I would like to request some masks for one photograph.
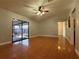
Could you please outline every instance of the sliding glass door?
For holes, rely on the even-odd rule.
[[[29,35],[28,34],[29,30],[28,32],[28,26],[29,24],[25,22],[24,21],[22,26],[23,34],[23,39],[27,39]]]
[[[29,26],[28,28],[29,24],[29,23],[25,21],[18,20],[14,20],[12,24],[12,36],[13,40],[11,41],[15,42],[27,39],[29,38]]]

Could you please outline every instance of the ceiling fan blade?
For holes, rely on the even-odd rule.
[[[48,2],[48,0],[40,0],[41,7],[43,4],[49,3]]]
[[[58,0],[48,0],[48,2],[42,5],[46,6],[50,6]]]
[[[34,11],[39,11],[37,10],[33,8]]]
[[[75,12],[76,8],[74,8],[72,12],[73,14]]]
[[[44,12],[49,12],[49,10],[44,7],[42,10]]]
[[[34,9],[36,8],[30,5],[25,5],[25,7],[33,9],[35,11],[39,11],[36,9]]]
[[[25,7],[31,8],[35,8],[30,5],[25,5]]]
[[[45,11],[43,12],[50,12],[47,10]]]

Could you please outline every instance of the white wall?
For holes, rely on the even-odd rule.
[[[39,26],[40,28],[39,27],[40,33],[39,31],[40,36],[50,36],[55,37],[53,36],[58,36],[58,26],[57,21],[53,18],[51,19],[45,20],[40,22]]]
[[[37,35],[39,34],[37,34],[38,32],[38,23],[35,21],[29,19],[25,17],[12,12],[5,10],[0,8],[0,43],[8,41],[11,41],[12,39],[12,21],[13,19],[11,18],[14,18],[28,21],[29,22],[29,26],[30,30],[29,29],[30,33],[30,36],[34,35],[32,36]]]
[[[75,45],[78,55],[79,53],[79,0],[77,1],[76,10],[75,16],[76,24],[76,45],[75,43],[76,47]]]
[[[66,27],[66,37],[71,44],[73,45],[74,43],[74,22],[73,24],[74,19],[74,15],[70,14],[70,27],[68,27],[68,20],[65,22],[66,24],[65,23]]]
[[[75,37],[76,35],[75,40],[75,50],[78,55],[79,55],[79,0],[76,0],[76,5],[75,6],[76,10],[74,14],[70,14],[70,18],[71,22],[70,20],[71,24],[71,27],[69,29],[67,25],[68,25],[66,20],[66,38],[68,38],[68,40],[73,46],[74,40],[74,36],[73,31],[74,33],[74,27],[73,29],[74,25],[74,22],[73,24],[75,18]]]

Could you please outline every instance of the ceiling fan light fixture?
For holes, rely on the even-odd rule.
[[[41,17],[44,13],[45,15],[45,12],[41,12],[39,11],[38,10],[37,15],[41,15]]]
[[[49,11],[47,10],[46,9],[45,11],[44,6],[40,6],[39,5],[38,10],[36,14],[37,15],[41,15],[42,16],[44,14],[46,14],[44,13]]]
[[[45,12],[42,12],[42,14],[45,14]]]
[[[40,15],[42,13],[39,11],[38,10],[37,15]]]

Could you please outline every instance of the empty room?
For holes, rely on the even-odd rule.
[[[0,0],[0,59],[79,59],[79,27],[79,0]]]

